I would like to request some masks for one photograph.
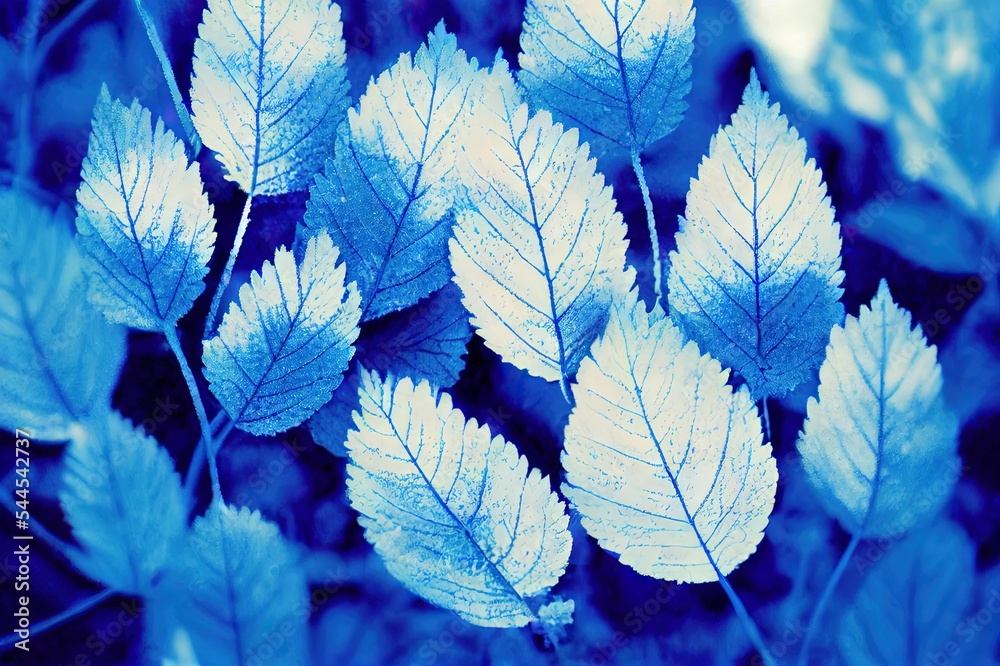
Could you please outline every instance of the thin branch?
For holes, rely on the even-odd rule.
[[[651,198],[639,152],[633,151],[631,157],[633,169],[638,179],[647,216],[647,223],[652,251],[654,286],[656,302],[660,302],[662,295],[662,275],[660,259],[660,250],[658,237]]]
[[[31,629],[31,637],[34,638],[52,629],[57,628],[102,603],[116,594],[115,590],[107,589],[82,600],[51,618],[32,624]],[[0,640],[0,651],[4,651],[17,642],[19,637],[16,633]]]
[[[230,281],[238,254],[249,223],[249,218],[253,193],[252,188],[247,197],[243,210],[232,249],[228,258],[223,274],[217,287],[206,320],[202,339],[208,339],[214,330],[215,324],[222,298]]]
[[[819,621],[850,561],[861,540],[860,532],[853,534],[848,546],[844,552],[822,592],[818,602],[815,606],[807,626],[807,630],[797,662],[801,666],[806,666],[810,649],[816,634]]]
[[[770,653],[756,624],[753,620],[739,597],[730,585],[727,580],[716,567],[716,571],[719,576],[719,581],[730,600],[739,620],[743,625],[752,643],[766,666],[776,666],[776,663]]]

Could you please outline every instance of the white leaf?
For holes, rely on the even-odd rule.
[[[355,414],[356,430],[350,433],[347,444],[350,455],[348,494],[367,536],[394,576],[415,593],[477,625],[496,627],[523,626],[536,618],[537,604],[529,599],[546,593],[566,569],[571,545],[564,505],[537,469],[531,469],[512,444],[455,410],[447,393],[437,397],[426,380],[415,386],[411,379],[381,381],[375,373],[362,376],[360,413]]]
[[[694,37],[694,12],[691,0],[528,0],[522,34],[519,78],[537,102],[571,124],[583,127],[597,143],[617,145],[634,155],[676,128],[687,105],[682,100],[690,89],[691,57]]]
[[[831,327],[842,320],[839,228],[821,176],[812,159],[806,160],[806,145],[761,88],[754,71],[731,125],[724,127],[712,138],[709,155],[702,162],[687,197],[686,218],[681,218],[676,251],[670,253],[669,302],[671,316],[684,332],[714,357],[744,377],[755,400],[769,396],[781,396],[809,377],[820,361]]]
[[[834,327],[825,359],[820,369],[819,399],[809,398],[806,421],[798,445],[808,477],[827,509],[851,532],[873,537],[900,534],[922,518],[937,511],[949,497],[961,466],[957,454],[957,418],[946,408],[942,395],[942,377],[935,346],[929,346],[919,328],[911,329],[911,315],[894,303],[884,279],[869,309],[862,306],[858,319],[849,315],[843,327]]]
[[[153,127],[150,113],[135,100],[129,108],[112,98],[104,85],[94,111],[93,129],[77,195],[77,226],[80,244],[88,253],[88,268],[91,273],[90,297],[111,320],[142,329],[159,330],[174,326],[202,292],[215,240],[213,212],[203,191],[197,163],[189,164],[182,144],[159,120]]]
[[[111,323],[87,301],[81,256],[68,230],[47,211],[17,191],[0,191],[0,364],[0,428],[11,431],[19,428],[42,440],[68,439],[71,424],[106,410],[125,356],[125,328]]]
[[[217,153],[231,180],[248,193],[271,195],[306,189],[311,178],[321,167],[349,102],[346,77],[346,55],[339,6],[326,0],[209,0],[195,44],[191,96],[194,123],[205,144]]]
[[[127,594],[147,596],[161,574],[175,556],[187,525],[187,507],[180,480],[169,453],[152,438],[116,413],[110,413],[75,429],[66,453],[63,489],[60,498],[66,518],[84,551],[74,561],[84,573],[111,588]]]
[[[451,247],[451,263],[473,323],[489,347],[517,367],[552,382],[571,376],[604,324],[611,301],[625,295],[634,281],[634,272],[625,266],[626,229],[611,192],[589,157],[586,145],[580,146],[576,129],[565,131],[545,111],[530,115],[502,61],[498,62],[471,113],[477,140],[462,151],[463,175],[471,205],[459,212]]]
[[[310,190],[310,201],[300,230],[308,235],[326,229],[344,254],[348,269],[348,280],[357,282],[365,322],[409,306],[443,286],[448,281],[447,244],[452,223],[451,209],[456,190],[457,138],[465,126],[470,94],[477,80],[475,59],[469,60],[441,23],[414,55],[402,54],[396,64],[370,83],[356,110],[349,111],[349,123],[339,135],[335,155]]]
[[[267,262],[240,289],[238,304],[233,303],[223,319],[218,335],[204,343],[205,374],[213,393],[241,429],[256,434],[272,434],[299,425],[330,399],[332,392],[339,386],[354,351],[352,345],[358,336],[359,298],[353,284],[344,286],[345,265],[336,263],[340,255],[325,232],[309,241],[298,267],[292,253],[283,247],[276,251],[273,263]]]
[[[245,508],[238,509],[216,502],[194,523],[187,551],[179,558],[171,572],[172,600],[176,613],[189,635],[201,664],[216,666],[245,666],[264,662],[292,666],[309,665],[308,652],[310,600],[305,576],[296,554],[273,523],[265,521],[260,514]]]
[[[614,304],[608,327],[581,366],[572,392],[576,403],[566,429],[562,461],[567,477],[562,490],[583,517],[584,528],[605,548],[620,555],[622,561],[644,575],[681,582],[708,582],[730,573],[757,549],[776,497],[777,471],[770,445],[762,445],[761,422],[744,386],[735,392],[726,384],[729,373],[708,355],[702,355],[694,342],[685,343],[680,332],[658,308],[648,315],[634,290],[625,301]]]

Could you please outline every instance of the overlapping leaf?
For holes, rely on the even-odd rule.
[[[947,409],[942,396],[942,376],[934,345],[930,347],[919,328],[911,329],[911,314],[895,305],[884,279],[870,307],[862,307],[858,318],[849,316],[843,327],[834,327],[820,373],[819,399],[810,398],[802,434],[798,445],[808,477],[828,510],[850,531],[867,536],[890,536],[904,531],[922,518],[937,511],[948,498],[961,466],[957,454],[957,418]]]
[[[734,392],[727,384],[728,372],[691,342],[685,343],[679,330],[663,314],[658,306],[648,315],[634,290],[625,301],[614,304],[608,327],[581,366],[572,392],[576,403],[566,429],[562,461],[566,474],[563,492],[582,515],[584,528],[605,548],[620,555],[622,561],[643,574],[681,582],[708,582],[730,573],[756,550],[773,507],[778,475],[770,445],[762,445],[761,423],[745,386]]]
[[[84,551],[74,561],[87,575],[115,590],[132,595],[148,595],[156,581],[176,554],[187,526],[187,507],[180,480],[169,453],[152,438],[114,412],[105,417],[100,416],[75,429],[66,453],[63,488],[60,497],[67,520]]]
[[[687,197],[686,217],[681,219],[676,251],[670,253],[669,297],[670,313],[675,322],[707,352],[744,377],[755,399],[784,394],[807,378],[820,361],[832,326],[842,321],[839,229],[822,178],[812,159],[806,160],[806,145],[764,93],[754,72],[731,125],[722,128],[712,139],[709,155],[703,160]]]
[[[443,286],[448,280],[447,247],[452,221],[451,209],[455,192],[456,139],[465,125],[470,93],[476,88],[476,60],[469,61],[440,23],[415,55],[403,54],[395,65],[371,82],[338,138],[335,156],[310,190],[310,200],[301,231],[308,235],[325,228],[343,253],[348,266],[348,280],[356,282],[362,298],[364,322],[411,305]]]
[[[618,146],[635,156],[656,140],[675,130],[687,105],[682,100],[689,90],[694,33],[694,11],[690,0],[528,0],[521,40],[519,79],[541,107],[549,109],[568,124],[582,126],[588,133],[588,138],[601,146]]]
[[[68,230],[47,211],[16,190],[0,192],[0,366],[0,429],[24,429],[40,440],[67,439],[72,424],[107,409],[125,356],[125,328],[111,323],[87,301],[81,256]]]
[[[346,78],[346,55],[339,6],[326,0],[209,0],[195,44],[191,96],[194,123],[205,144],[217,153],[231,180],[248,193],[271,195],[306,189],[312,176],[320,169],[349,102]]]
[[[189,635],[200,663],[222,666],[247,666],[259,661],[292,666],[306,666],[310,663],[308,651],[310,599],[305,576],[296,553],[284,539],[276,525],[263,519],[260,514],[245,508],[238,509],[216,502],[194,524],[187,549],[173,567],[168,583],[175,591],[169,600],[176,606],[176,614]]]
[[[350,454],[348,495],[369,540],[384,560],[389,571],[413,592],[475,624],[496,627],[522,626],[537,618],[535,602],[529,600],[548,591],[566,569],[571,545],[564,505],[537,469],[531,469],[512,444],[455,410],[447,393],[437,397],[426,380],[415,386],[411,379],[381,381],[376,374],[362,376],[361,407],[347,444]]]
[[[197,164],[189,164],[182,144],[159,120],[153,127],[150,113],[134,100],[130,108],[111,98],[105,85],[95,106],[93,128],[77,197],[77,227],[81,244],[89,256],[88,266],[94,277],[90,282],[90,298],[103,309],[109,319],[138,328],[158,330],[174,326],[202,292],[215,240],[213,210],[204,194]]]
[[[309,240],[298,267],[292,253],[283,247],[276,250],[274,262],[266,262],[240,290],[239,304],[233,303],[224,318],[218,335],[204,343],[205,374],[213,392],[240,429],[257,434],[272,434],[300,424],[326,402],[340,383],[354,351],[352,344],[358,336],[359,298],[353,284],[344,285],[345,265],[336,263],[340,255],[325,232]]]
[[[473,323],[490,348],[512,364],[546,380],[557,381],[572,375],[605,323],[610,302],[626,294],[634,279],[631,269],[625,269],[625,227],[609,188],[604,183],[575,129],[564,131],[545,110],[531,116],[501,60],[495,67],[470,115],[477,139],[462,151],[462,171],[471,205],[459,212],[451,247],[451,265]]]

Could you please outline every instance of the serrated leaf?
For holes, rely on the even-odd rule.
[[[625,267],[626,229],[611,193],[589,156],[586,145],[580,146],[576,129],[564,131],[545,110],[531,116],[501,60],[495,67],[470,116],[478,139],[462,151],[462,172],[471,205],[459,212],[451,245],[451,264],[473,324],[490,348],[517,367],[551,382],[571,376],[605,323],[611,300],[624,296],[635,278],[632,270]]]
[[[963,530],[949,521],[943,521],[918,531],[890,547],[866,574],[854,599],[840,623],[839,636],[840,651],[846,666],[895,666],[899,664],[949,663],[945,651],[947,641],[961,637],[964,643],[971,642],[972,628],[977,625],[970,621],[961,631],[963,617],[972,596],[975,570],[975,548]]]
[[[620,555],[621,560],[642,574],[680,582],[708,582],[730,573],[756,550],[774,504],[778,471],[769,444],[762,445],[761,421],[745,387],[734,392],[727,384],[728,374],[711,356],[701,354],[695,342],[685,342],[679,330],[663,314],[658,305],[649,315],[634,290],[624,302],[615,303],[607,329],[582,364],[572,391],[576,404],[567,423],[562,461],[567,476],[562,491],[582,515],[583,527],[605,548]]]
[[[671,317],[688,336],[724,365],[732,368],[747,381],[754,399],[782,395],[807,379],[821,360],[831,327],[842,320],[839,228],[820,173],[812,159],[806,160],[806,145],[761,88],[754,71],[732,122],[712,138],[709,154],[703,161],[688,193],[685,218],[681,218],[676,251],[670,253],[669,304]]]
[[[77,226],[80,244],[87,253],[91,300],[113,321],[144,329],[159,330],[174,326],[202,292],[215,240],[213,211],[202,188],[198,165],[188,163],[183,144],[159,120],[153,126],[150,112],[134,100],[128,109],[120,101],[111,99],[107,87],[103,86],[94,111],[93,127],[77,196]]]
[[[390,572],[413,592],[475,624],[494,627],[523,626],[536,618],[532,597],[543,594],[558,581],[568,562],[571,542],[564,505],[537,469],[531,469],[512,444],[455,410],[448,394],[437,396],[426,381],[415,385],[410,379],[382,381],[376,374],[362,376],[361,407],[347,444],[350,455],[348,495],[368,539],[385,562]]]
[[[339,6],[324,0],[209,0],[195,44],[191,96],[194,123],[205,144],[216,152],[230,179],[248,193],[271,195],[306,189],[311,178],[320,169],[349,103],[346,75],[346,54]]]
[[[110,413],[75,428],[66,455],[60,499],[66,518],[84,551],[73,562],[87,575],[113,589],[127,594],[147,596],[176,553],[187,526],[187,507],[179,476],[168,452],[151,437],[116,413]]]
[[[929,346],[920,329],[911,329],[911,314],[895,305],[884,279],[869,308],[862,307],[858,318],[848,316],[844,326],[832,329],[826,359],[821,366],[818,399],[809,398],[806,420],[798,444],[808,478],[829,512],[849,531],[870,537],[895,535],[906,530],[922,518],[937,511],[949,497],[961,466],[957,454],[958,419],[947,409],[942,394],[942,377],[935,346]]]
[[[601,149],[618,146],[635,155],[676,128],[686,108],[683,98],[689,92],[694,33],[694,13],[691,0],[529,0],[526,7],[521,46],[519,78],[533,99],[568,124],[581,126]]]
[[[109,323],[87,300],[82,258],[67,228],[52,218],[52,214],[18,191],[0,191],[0,341],[0,428],[11,431],[19,428],[42,440],[68,439],[71,424],[107,410],[125,355],[125,327]]]
[[[310,190],[310,200],[301,230],[309,234],[325,228],[344,254],[348,267],[348,279],[356,282],[363,299],[363,322],[409,306],[443,286],[448,281],[447,244],[452,223],[451,208],[456,191],[455,166],[458,136],[465,125],[470,93],[477,83],[476,59],[469,61],[440,23],[415,55],[403,54],[395,65],[371,82],[338,138],[335,155]]]
[[[215,337],[204,342],[205,375],[214,394],[240,429],[256,434],[273,434],[300,424],[326,402],[340,383],[354,351],[352,345],[358,336],[359,298],[353,284],[344,285],[345,265],[338,263],[339,253],[325,232],[309,240],[298,266],[292,253],[283,247],[276,251],[273,263],[267,261],[240,289],[238,303],[231,304]]]
[[[293,666],[307,666],[310,600],[305,576],[296,554],[274,524],[246,508],[237,509],[215,501],[204,516],[195,521],[186,551],[173,568],[169,582],[177,592],[171,596],[179,618],[190,636],[200,663],[222,666],[247,666],[258,661]]]

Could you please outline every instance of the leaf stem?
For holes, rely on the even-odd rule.
[[[819,621],[850,561],[861,540],[860,530],[852,536],[846,549],[839,560],[818,601],[814,608],[808,624],[802,647],[797,662],[801,666],[806,666],[811,645],[815,637]]]
[[[230,253],[222,276],[214,294],[207,318],[206,317],[203,339],[209,338],[214,329],[215,321],[217,317],[222,298],[229,284],[238,254],[249,223],[249,217],[253,195],[253,190],[247,196],[235,238],[233,247]]]
[[[206,453],[204,436],[198,442],[192,456],[190,464],[184,479],[184,491],[189,507],[193,505],[193,499],[196,487],[201,475],[201,471],[208,457]],[[220,410],[210,423],[212,435],[217,448],[221,447],[235,423],[229,419],[225,410]]]
[[[164,334],[171,349],[177,359],[191,395],[201,428],[212,481],[213,497],[222,500],[222,495],[212,437],[211,427],[209,423],[203,402],[193,373],[185,357],[175,328],[169,325],[164,327]]]
[[[762,409],[763,421],[766,437],[768,442],[772,442],[771,427],[771,423],[766,395],[762,400]]]
[[[190,150],[189,156],[193,159],[198,155],[201,149],[201,141],[190,115],[184,103],[170,62],[162,42],[159,37],[154,21],[145,8],[141,0],[134,0],[135,6],[145,28],[149,40],[160,64],[180,122],[187,136]]]
[[[718,574],[719,581],[727,595],[739,619],[743,625],[752,643],[766,666],[776,666],[774,659],[770,653],[756,624],[753,620],[739,597],[713,562],[713,566]]]
[[[639,151],[633,151],[631,155],[632,166],[639,183],[647,216],[647,221],[652,251],[654,290],[657,303],[662,297],[660,250],[652,202]]]
[[[116,594],[114,590],[106,589],[78,602],[69,608],[49,618],[31,626],[31,636],[35,637],[49,630],[56,628],[95,607]],[[18,634],[12,634],[0,640],[0,651],[6,650],[18,640]]]

